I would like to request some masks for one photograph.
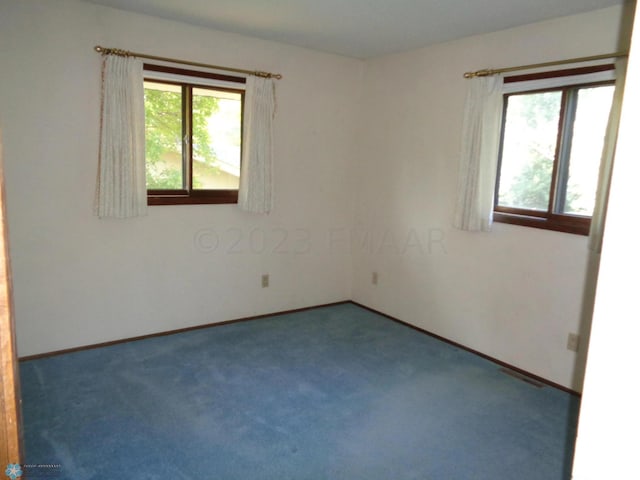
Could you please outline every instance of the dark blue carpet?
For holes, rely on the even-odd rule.
[[[497,365],[351,304],[345,304],[144,340],[20,363],[27,464],[61,464],[58,479],[209,479],[232,480],[338,479],[387,480],[568,480],[578,411],[578,399],[551,387],[538,388],[500,372]]]

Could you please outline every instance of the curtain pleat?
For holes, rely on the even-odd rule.
[[[589,239],[589,249],[595,253],[601,253],[609,192],[616,147],[623,97],[624,86],[626,74],[627,59],[619,59],[616,63],[616,85],[605,137],[600,168],[596,198],[591,224]]]
[[[503,78],[499,75],[488,77],[479,77],[468,81],[468,89],[466,98],[462,134],[462,145],[459,166],[457,197],[454,221],[454,227],[466,231],[489,231],[493,220],[493,206],[503,104],[502,95]]]
[[[253,213],[269,213],[273,205],[273,182],[272,178],[273,146],[273,121],[276,107],[275,88],[273,79],[252,76],[247,79],[245,97],[241,173],[238,204],[242,210]]]
[[[145,143],[143,65],[139,59],[115,55],[105,55],[103,59],[99,163],[95,207],[95,214],[100,217],[126,218],[139,216],[147,214],[147,200],[145,170]]]

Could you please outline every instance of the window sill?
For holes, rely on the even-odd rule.
[[[215,191],[203,191],[187,193],[169,193],[165,192],[161,193],[153,192],[148,192],[147,203],[149,206],[170,205],[187,205],[210,204],[238,204],[238,190],[217,190]]]
[[[509,213],[499,212],[495,211],[493,218],[495,222],[536,228],[587,236],[589,235],[591,219],[587,217],[567,216],[554,215],[550,217],[540,217]]]

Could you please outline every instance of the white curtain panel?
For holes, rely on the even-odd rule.
[[[492,223],[496,174],[503,104],[503,78],[499,75],[488,77],[480,77],[469,80],[463,121],[461,154],[459,164],[457,200],[453,227],[466,231],[489,231]]]
[[[619,59],[616,63],[616,85],[605,138],[600,168],[596,200],[591,224],[589,242],[589,249],[595,253],[601,253],[602,247],[603,235],[612,171],[614,161],[623,96],[626,73],[627,59]]]
[[[273,152],[273,121],[276,107],[275,88],[273,79],[252,76],[247,79],[245,96],[241,174],[238,205],[242,210],[253,213],[268,213],[272,210],[273,198],[272,172]]]
[[[147,211],[147,200],[145,170],[145,135],[143,65],[140,59],[115,55],[105,55],[103,61],[100,148],[95,210],[95,214],[100,217],[126,218],[145,215]]]

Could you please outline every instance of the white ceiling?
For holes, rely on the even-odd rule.
[[[407,50],[471,35],[495,31],[551,18],[622,4],[625,0],[84,0],[89,2],[156,16],[211,28],[358,58],[368,58]]]

